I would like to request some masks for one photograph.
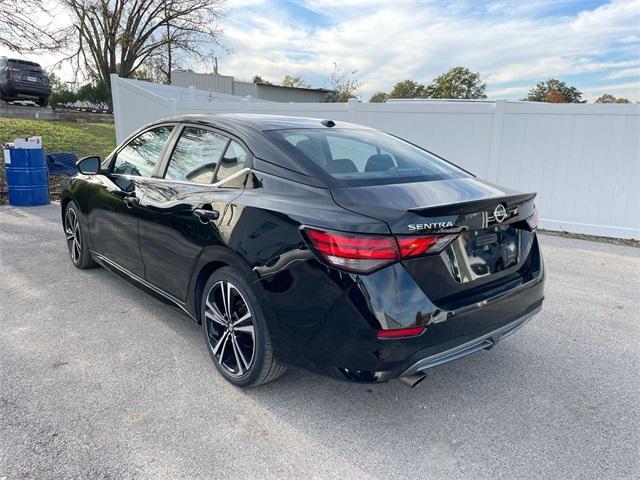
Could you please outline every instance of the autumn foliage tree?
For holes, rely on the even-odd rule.
[[[586,103],[582,99],[582,94],[576,87],[570,86],[563,82],[556,79],[548,79],[548,80],[540,82],[530,90],[526,98],[522,99],[525,101],[554,103]]]
[[[550,90],[547,94],[545,101],[548,103],[566,103],[566,99],[565,98],[561,92],[557,90]]]

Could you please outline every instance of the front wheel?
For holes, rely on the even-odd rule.
[[[212,274],[205,287],[201,304],[201,315],[203,330],[209,353],[216,367],[226,380],[239,387],[251,387],[266,383],[276,379],[286,371],[286,367],[278,362],[275,358],[264,314],[254,293],[251,288],[238,271],[230,267],[223,267]]]
[[[93,268],[96,264],[91,257],[83,229],[80,221],[79,210],[75,203],[71,202],[66,206],[64,218],[64,226],[65,236],[70,257],[75,267],[82,269]]]

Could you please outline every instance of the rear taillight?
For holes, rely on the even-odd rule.
[[[405,258],[419,256],[440,251],[456,236],[454,235],[432,235],[434,236],[414,237],[396,237],[400,251],[401,258]]]
[[[418,336],[422,334],[426,328],[425,326],[419,326],[417,327],[413,327],[397,329],[385,330],[378,330],[376,335],[378,339],[384,340],[393,339],[405,338],[409,337]]]
[[[526,219],[527,224],[528,224],[532,232],[538,228],[539,220],[537,213],[535,213],[535,214]]]
[[[5,67],[5,71],[7,75],[7,78],[12,79],[20,79],[22,70],[17,68],[11,67]]]
[[[321,259],[333,266],[346,270],[361,273],[369,273],[382,267],[399,261],[403,259],[421,256],[439,252],[458,235],[402,236],[396,237],[389,235],[363,235],[303,228],[303,233],[309,245]]]

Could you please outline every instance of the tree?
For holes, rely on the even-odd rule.
[[[171,71],[177,70],[174,67],[170,71],[166,58],[161,54],[151,56],[145,60],[142,64],[131,76],[131,78],[158,83],[170,84],[171,80]]]
[[[546,100],[547,103],[567,103],[565,98],[560,91],[556,90],[552,90],[548,92]]]
[[[626,98],[620,97],[616,98],[615,96],[608,94],[604,94],[598,98],[595,102],[596,103],[606,103],[610,104],[612,103],[625,104],[632,103]]]
[[[258,83],[266,85],[272,85],[272,83],[264,79],[259,75],[255,75],[252,80],[253,83]]]
[[[547,79],[549,80],[538,82],[529,92],[526,98],[522,99],[525,101],[559,103],[560,98],[562,98],[562,103],[586,103],[582,99],[582,93],[576,88],[556,79]]]
[[[381,91],[378,91],[371,96],[369,100],[370,103],[382,103],[387,102],[385,101],[389,99],[389,94],[386,93]]]
[[[396,83],[389,94],[389,98],[415,98],[422,97],[424,93],[425,86],[415,81],[407,79],[403,81]]]
[[[301,76],[297,76],[293,77],[289,75],[285,75],[285,76],[281,83],[282,86],[296,88],[310,88],[310,86]]]
[[[52,92],[49,98],[49,105],[53,107],[60,105],[66,108],[77,101],[77,94],[72,89],[68,87],[68,84],[60,80],[54,72],[49,75],[49,82],[52,89]]]
[[[89,83],[82,86],[78,89],[77,95],[78,101],[86,102],[97,108],[104,108],[107,106],[110,99],[110,94],[104,82],[100,81],[95,84]]]
[[[75,71],[80,72],[110,87],[110,74],[115,73],[124,78],[131,78],[153,57],[161,57],[164,71],[168,81],[176,53],[204,59],[203,46],[219,40],[223,0],[52,0],[48,2],[41,0],[8,0],[32,16],[28,5],[39,5],[41,9],[58,7],[62,10],[48,28],[43,27],[44,36],[39,48],[66,52],[65,61],[71,61]],[[20,40],[14,49],[18,51],[33,47],[30,42]],[[55,27],[65,18],[69,18],[71,22],[63,27]],[[6,0],[2,0],[3,9]]]
[[[54,26],[55,22],[48,22],[44,26],[33,20],[40,17],[47,18],[50,14],[47,4],[42,0],[1,0],[0,7],[0,45],[19,53],[35,53],[58,48],[65,43],[67,34],[66,29]]]
[[[352,98],[357,98],[357,92],[361,85],[361,84],[357,76],[359,70],[354,70],[347,72],[340,69],[338,65],[334,61],[334,69],[329,78],[332,92],[327,95],[326,102],[346,102]]]
[[[68,107],[74,103],[78,100],[76,93],[66,87],[60,90],[54,91],[53,90],[49,98],[49,105],[53,107],[60,105],[64,107]]]
[[[454,99],[481,99],[485,98],[486,83],[481,81],[479,73],[471,72],[467,67],[457,66],[435,78],[430,84],[425,87],[423,96],[427,98]]]

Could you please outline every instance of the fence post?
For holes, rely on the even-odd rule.
[[[120,77],[116,74],[110,74],[110,80],[112,100],[112,108],[114,119],[115,128],[116,142],[122,141],[124,136],[122,130],[122,121],[121,116],[122,114],[120,102]]]
[[[356,123],[357,119],[357,114],[358,100],[354,98],[349,98],[347,104],[347,108],[349,121],[353,123]]]
[[[485,174],[485,178],[491,181],[497,181],[497,177],[499,168],[502,138],[504,120],[505,100],[496,100],[492,123],[491,141],[487,168]]]

